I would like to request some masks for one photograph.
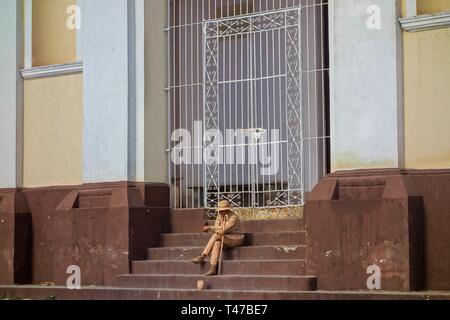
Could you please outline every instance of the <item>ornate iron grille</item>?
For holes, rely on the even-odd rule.
[[[173,208],[214,208],[219,200],[228,199],[236,207],[242,208],[241,214],[251,218],[299,215],[299,207],[304,203],[305,195],[327,171],[327,150],[328,130],[327,111],[328,69],[326,20],[327,14],[327,2],[318,0],[292,1],[209,1],[195,0],[170,1],[168,39],[170,53],[168,94],[170,113],[170,138],[172,193]],[[173,133],[177,128],[190,133],[189,139]],[[276,160],[275,171],[264,173],[268,159],[270,168]],[[174,159],[184,159],[183,163],[173,163]]]

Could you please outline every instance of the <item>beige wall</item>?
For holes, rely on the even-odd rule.
[[[32,41],[33,66],[39,66],[72,62],[77,61],[76,35],[76,31],[67,29],[66,22],[69,16],[66,11],[69,6],[77,3],[77,0],[33,0],[33,6],[32,10],[33,14]]]
[[[82,74],[70,75],[25,81],[24,120],[24,187],[33,187],[80,184],[82,180]]]
[[[166,0],[153,0],[145,2],[145,181],[150,182],[157,182],[168,183],[168,159],[166,151],[168,144],[168,112],[165,89],[166,84],[166,57],[167,55],[165,35],[163,31],[166,25]]]
[[[405,143],[406,167],[415,169],[450,168],[450,28],[414,33],[404,33],[405,75]]]
[[[450,11],[450,0],[417,0],[417,10],[419,15],[426,14],[431,14]]]

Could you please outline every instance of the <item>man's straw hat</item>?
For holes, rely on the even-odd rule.
[[[223,200],[218,203],[217,213],[218,212],[231,211],[232,208],[231,207],[230,202],[226,200]]]

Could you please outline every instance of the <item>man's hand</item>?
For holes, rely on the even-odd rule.
[[[206,233],[210,231],[212,227],[210,226],[204,226],[202,230],[204,234],[205,233]]]
[[[217,230],[216,233],[217,234],[220,236],[224,236],[225,232],[224,234],[224,230],[220,229],[221,230]]]

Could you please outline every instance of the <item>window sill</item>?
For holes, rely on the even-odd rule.
[[[446,28],[450,28],[450,11],[445,13],[436,14],[430,15],[422,15],[414,17],[404,18],[400,19],[401,26],[404,31],[413,32],[417,32],[437,29]]]
[[[32,79],[57,76],[70,74],[83,73],[83,62],[76,62],[72,63],[53,65],[36,67],[25,69],[20,70],[23,78],[26,79]]]

